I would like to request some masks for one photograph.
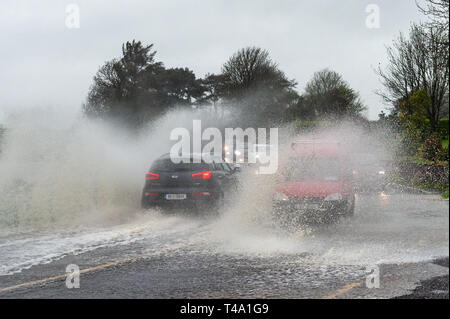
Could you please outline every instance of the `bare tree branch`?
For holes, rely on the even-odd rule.
[[[388,67],[384,70],[379,67],[377,71],[385,90],[377,93],[386,101],[393,103],[398,108],[401,102],[406,108],[406,113],[411,114],[413,111],[409,101],[412,94],[421,89],[425,89],[431,101],[430,105],[426,110],[427,117],[429,118],[432,130],[435,130],[447,97],[449,87],[448,83],[449,77],[449,50],[447,45],[442,45],[443,41],[447,38],[447,33],[440,28],[429,25],[412,25],[408,39],[402,34],[394,41],[393,46],[387,48],[388,58]]]

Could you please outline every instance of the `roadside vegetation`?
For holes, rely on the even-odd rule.
[[[87,116],[119,121],[133,128],[138,128],[152,121],[173,108],[203,108],[215,113],[219,122],[225,118],[237,126],[254,127],[261,127],[297,121],[314,121],[327,119],[362,118],[361,112],[366,109],[356,91],[336,72],[326,69],[316,72],[306,86],[302,95],[296,91],[297,83],[292,79],[288,79],[286,75],[270,57],[268,51],[257,47],[248,47],[238,50],[224,63],[220,74],[208,74],[203,78],[198,78],[189,68],[166,68],[162,62],[156,61],[156,53],[153,49],[153,44],[145,45],[138,41],[133,40],[122,45],[122,57],[105,62],[100,68],[94,78],[83,108]]]
[[[149,124],[166,112],[175,108],[208,109],[221,123],[226,117],[227,123],[242,127],[263,127],[290,124],[298,131],[306,131],[340,120],[351,120],[370,130],[383,131],[385,143],[391,145],[399,163],[409,163],[432,166],[448,166],[449,112],[449,0],[426,0],[425,5],[418,7],[426,22],[412,24],[408,34],[400,33],[387,50],[388,63],[375,69],[384,88],[378,93],[389,107],[386,112],[380,112],[378,121],[368,121],[362,114],[366,108],[358,93],[339,73],[326,68],[317,71],[300,92],[295,80],[288,77],[271,58],[268,51],[261,48],[249,46],[238,50],[222,64],[221,72],[217,74],[207,74],[200,79],[189,68],[167,68],[158,58],[153,44],[145,44],[135,40],[123,44],[121,56],[104,63],[95,75],[83,108],[86,116],[122,122],[134,130]],[[438,190],[448,197],[448,183],[444,185],[408,179],[403,183]]]
[[[436,182],[430,174],[429,179],[402,178],[397,176],[397,180],[410,185],[424,189],[439,191],[443,197],[448,198],[448,170],[449,152],[448,148],[449,130],[449,0],[427,0],[424,6],[419,6],[419,10],[424,14],[427,19],[424,23],[412,24],[408,35],[400,34],[387,49],[388,59],[388,65],[383,68],[378,66],[377,71],[385,90],[377,93],[392,106],[387,114],[383,112],[379,115],[379,123],[392,133],[390,140],[399,142],[396,152],[398,162],[409,164],[412,169],[415,163],[418,170],[443,171],[432,167],[446,166],[447,177],[445,182]]]

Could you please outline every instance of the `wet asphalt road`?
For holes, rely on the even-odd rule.
[[[242,211],[230,213],[219,220],[210,220],[172,216],[163,216],[149,212],[139,217],[140,228],[130,227],[130,237],[136,239],[123,242],[106,241],[101,245],[80,251],[69,251],[58,257],[11,274],[0,276],[0,298],[396,298],[448,298],[448,202],[434,195],[390,194],[374,194],[358,196],[355,216],[335,224],[300,228],[295,232],[284,233],[272,225],[244,216]],[[67,289],[65,270],[68,264],[77,264],[81,270],[80,288]],[[371,287],[375,281],[367,280],[379,271],[379,287]]]

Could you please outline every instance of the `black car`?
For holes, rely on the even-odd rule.
[[[205,162],[204,157],[191,154],[189,158],[185,158],[181,163],[174,163],[171,159],[169,154],[165,154],[154,161],[146,175],[145,180],[145,184],[142,195],[142,208],[148,208],[156,206],[165,207],[213,208],[222,204],[224,199],[236,187],[236,178],[235,174],[238,169],[232,167],[220,158],[215,158],[211,161]],[[201,162],[194,162],[195,159]]]

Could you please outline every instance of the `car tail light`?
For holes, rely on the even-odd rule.
[[[145,195],[146,196],[158,196],[161,194],[159,193],[146,192]]]
[[[158,180],[160,176],[159,174],[155,173],[147,172],[146,175],[145,179],[148,180]]]
[[[195,179],[210,179],[212,174],[211,175],[211,171],[203,171],[205,172],[201,172],[192,174],[192,178]]]

